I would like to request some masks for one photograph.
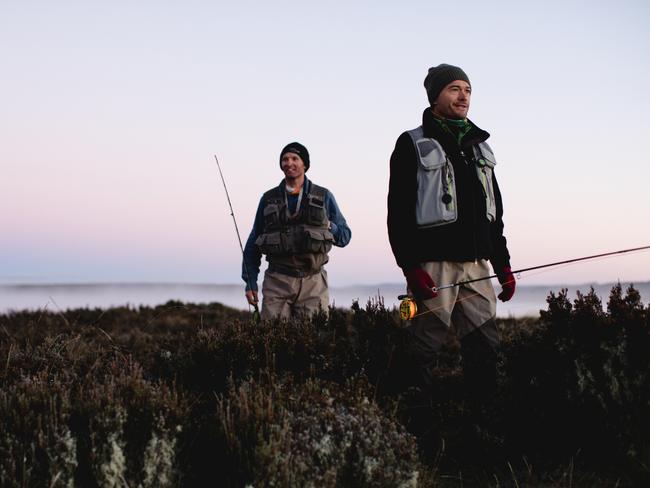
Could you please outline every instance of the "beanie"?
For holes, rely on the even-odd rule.
[[[297,142],[292,142],[285,146],[282,150],[280,156],[280,165],[281,167],[282,157],[287,153],[292,153],[297,154],[301,158],[303,162],[305,167],[305,171],[309,170],[310,162],[309,154],[305,146]]]
[[[432,107],[443,88],[450,83],[456,80],[462,80],[470,84],[468,77],[464,71],[460,68],[455,66],[443,63],[435,67],[429,68],[428,73],[424,81],[424,86],[427,92],[428,99]]]

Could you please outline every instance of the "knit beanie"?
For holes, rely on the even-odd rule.
[[[454,80],[462,80],[471,85],[467,75],[461,68],[444,63],[434,67],[429,68],[428,73],[424,81],[424,86],[427,92],[428,99],[432,107],[443,88]]]
[[[285,146],[282,150],[280,156],[280,167],[282,162],[282,157],[287,153],[292,153],[297,154],[301,158],[303,162],[305,167],[305,171],[309,170],[310,162],[309,154],[305,146],[297,142],[292,142]]]

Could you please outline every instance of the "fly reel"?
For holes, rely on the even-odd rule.
[[[414,298],[408,295],[401,295],[397,297],[400,301],[399,309],[401,320],[407,321],[413,319],[417,313],[417,306],[416,302]]]

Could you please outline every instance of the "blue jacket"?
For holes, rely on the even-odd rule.
[[[247,240],[244,248],[244,252],[242,268],[242,278],[246,284],[246,290],[258,290],[257,281],[260,269],[262,254],[255,242],[264,229],[264,218],[263,211],[265,206],[263,196],[258,205],[252,230]],[[325,208],[331,225],[330,231],[334,237],[334,245],[338,247],[343,247],[347,245],[351,238],[351,231],[343,215],[340,210],[332,193],[328,190],[325,191]],[[287,203],[291,212],[295,212],[298,199],[298,195],[287,195]],[[305,177],[303,193],[309,193],[311,186],[311,182]],[[279,183],[279,188],[284,191],[285,183],[284,179]]]

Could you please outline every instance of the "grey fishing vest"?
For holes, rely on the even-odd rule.
[[[295,269],[312,270],[319,270],[328,260],[327,254],[333,245],[334,238],[329,229],[329,222],[325,206],[325,189],[312,183],[309,193],[303,195],[296,214],[290,217],[285,192],[277,187],[266,192],[263,197],[264,206],[263,210],[264,220],[264,227],[261,235],[256,239],[256,243],[262,253],[266,255],[270,263],[282,265]]]
[[[435,139],[424,136],[422,126],[408,132],[414,144],[418,160],[417,169],[417,186],[416,223],[419,228],[425,228],[443,225],[455,222],[458,217],[458,207],[455,176],[453,165],[439,142]],[[473,146],[475,164],[477,176],[482,185],[486,202],[486,217],[492,223],[496,217],[496,200],[494,192],[492,175],[496,161],[493,153],[486,141]]]

